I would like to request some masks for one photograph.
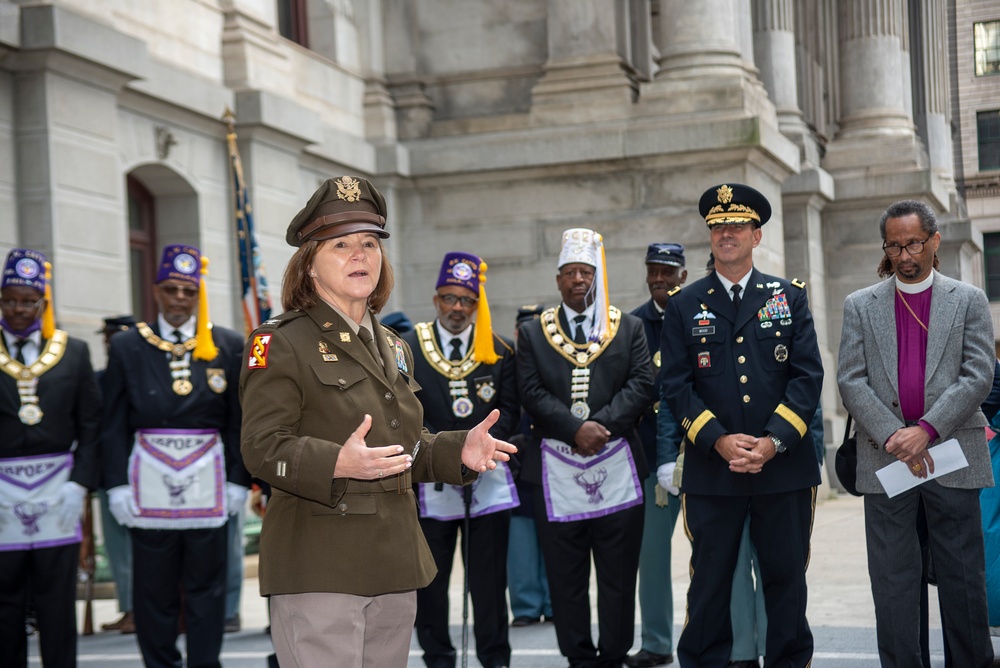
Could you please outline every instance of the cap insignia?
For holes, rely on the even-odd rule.
[[[717,190],[718,197],[718,201],[724,204],[728,204],[732,200],[733,196],[733,192],[732,188],[727,185],[721,185]]]
[[[351,202],[355,202],[359,200],[361,195],[360,190],[360,182],[348,176],[344,176],[334,182],[337,184],[337,195],[339,199]]]

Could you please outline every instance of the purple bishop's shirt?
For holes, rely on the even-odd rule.
[[[928,332],[920,325],[907,308],[907,304],[920,321],[929,327],[929,319],[932,291],[931,285],[925,290],[918,293],[904,293],[897,291],[895,299],[895,313],[898,350],[898,370],[900,407],[904,420],[908,422],[918,421],[924,414],[924,395]],[[932,441],[938,436],[936,431],[928,422],[920,421],[921,426],[930,434]]]

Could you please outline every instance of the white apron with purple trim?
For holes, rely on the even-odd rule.
[[[129,482],[140,514],[131,526],[148,529],[181,529],[218,527],[226,522],[225,465],[223,446],[219,433],[212,430],[159,429],[136,431],[135,442],[129,462]]]
[[[495,470],[480,474],[472,484],[472,497],[469,516],[473,518],[517,507],[520,503],[510,469],[505,462],[498,462]],[[465,518],[463,486],[444,485],[440,491],[436,491],[434,483],[418,483],[420,517],[446,521]]]
[[[74,458],[71,452],[47,455],[0,459],[0,512],[4,520],[0,525],[0,551],[25,550],[79,543],[82,539],[81,526],[78,520],[69,532],[60,529],[57,510],[60,487],[69,480]]]
[[[621,437],[607,443],[597,455],[585,457],[575,453],[570,445],[556,439],[542,439],[541,444],[543,489],[548,520],[552,522],[566,522],[605,516],[643,503],[642,488],[628,442]]]

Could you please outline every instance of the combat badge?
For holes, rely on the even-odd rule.
[[[708,352],[699,352],[697,358],[698,368],[710,368],[711,364],[710,353]]]
[[[776,360],[780,363],[787,361],[788,357],[788,351],[787,347],[783,344],[777,344],[774,349],[774,356]]]
[[[262,369],[267,368],[267,357],[272,334],[260,334],[255,336],[249,352],[248,363],[248,369]]]
[[[209,388],[217,394],[221,394],[225,392],[228,386],[224,369],[214,369],[210,368],[206,369],[207,375],[207,381]]]

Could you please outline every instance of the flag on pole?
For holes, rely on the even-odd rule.
[[[250,333],[271,316],[271,299],[266,277],[266,273],[253,223],[252,209],[248,190],[245,184],[234,125],[236,116],[227,108],[223,118],[227,125],[227,140],[234,193],[234,208],[242,285],[242,299],[246,334]]]

